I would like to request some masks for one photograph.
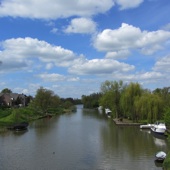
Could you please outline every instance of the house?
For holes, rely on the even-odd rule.
[[[19,107],[23,106],[23,107],[27,105],[28,104],[27,100],[27,96],[23,94],[13,93],[0,93],[0,105],[3,106],[11,106],[9,107],[17,106],[21,106]]]

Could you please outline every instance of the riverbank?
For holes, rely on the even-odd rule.
[[[169,152],[166,157],[163,163],[163,166],[164,170],[170,170],[170,152]]]
[[[117,119],[113,119],[114,123],[119,126],[139,126],[143,123],[135,123],[130,120],[126,119],[119,119],[115,118]]]
[[[76,110],[75,107],[71,107],[66,109],[61,107],[57,107],[59,108],[52,109],[47,113],[44,114],[40,113],[37,112],[29,108],[17,108],[13,109],[9,108],[2,110],[0,110],[0,126],[3,127],[7,127],[16,123],[25,122],[29,122],[40,119],[45,118],[51,118],[53,116],[67,113],[74,112]]]

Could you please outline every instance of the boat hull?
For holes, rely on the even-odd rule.
[[[155,125],[151,124],[146,124],[148,125],[140,125],[140,128],[143,129],[149,129],[153,127]]]
[[[26,122],[21,122],[23,123],[19,123],[14,125],[10,127],[8,127],[9,130],[20,131],[27,130],[27,128],[29,124]]]
[[[166,130],[167,129],[156,128],[152,127],[151,130],[153,133],[165,135],[164,134]]]
[[[164,134],[166,130],[166,128],[165,123],[162,123],[156,122],[152,128],[151,129],[152,132],[159,134]]]

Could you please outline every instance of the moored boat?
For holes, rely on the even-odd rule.
[[[151,126],[151,131],[158,134],[164,134],[166,130],[166,126],[165,123],[160,122],[156,122],[152,128]]]
[[[28,124],[29,126],[28,122],[22,122],[20,123],[15,124],[12,126],[8,127],[9,130],[13,130],[18,131],[27,130]]]
[[[140,125],[140,128],[143,129],[149,129],[153,127],[155,125],[153,124],[148,124],[144,125]]]
[[[111,112],[112,111],[108,108],[106,108],[105,111],[106,114],[110,114]]]
[[[109,119],[111,117],[111,113],[112,111],[108,108],[106,108],[105,111],[105,113],[108,117]]]
[[[159,162],[163,162],[166,157],[166,153],[162,151],[158,151],[160,152],[156,153],[155,158],[156,158],[155,161]]]

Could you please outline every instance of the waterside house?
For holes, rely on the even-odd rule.
[[[0,93],[0,106],[16,107],[23,107],[27,106],[27,105],[29,101],[26,95],[22,94],[14,93]]]

